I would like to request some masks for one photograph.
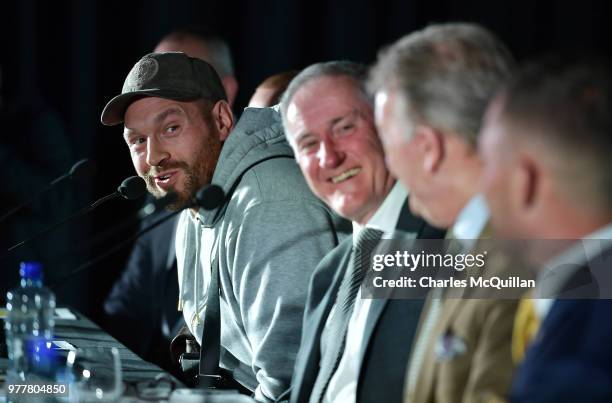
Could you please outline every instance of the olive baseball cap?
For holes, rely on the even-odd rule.
[[[137,62],[126,77],[121,93],[109,101],[102,112],[101,121],[104,125],[111,126],[123,123],[125,111],[131,103],[143,97],[157,97],[181,101],[189,101],[202,98],[214,102],[227,99],[224,88],[218,75],[212,66],[200,59],[190,57],[180,52],[167,52],[163,53],[152,53],[144,56]]]

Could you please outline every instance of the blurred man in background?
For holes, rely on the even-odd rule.
[[[154,50],[156,52],[182,52],[192,57],[198,58],[210,63],[219,75],[226,93],[230,107],[233,107],[239,87],[234,71],[234,65],[230,49],[226,41],[218,37],[206,35],[196,29],[185,29],[171,32],[161,40]]]
[[[287,71],[289,72],[278,73],[267,78],[258,85],[249,102],[248,106],[261,108],[264,107],[269,107],[278,104],[282,95],[293,78],[297,75],[298,71]]]
[[[612,126],[612,66],[609,61],[556,56],[541,60],[524,68],[490,106],[481,138],[480,150],[485,164],[484,186],[495,229],[502,237],[523,240],[520,252],[539,265],[535,294],[536,299],[529,304],[537,332],[516,375],[511,392],[511,401],[518,403],[587,402],[612,402],[612,323],[609,316],[612,311],[612,286],[610,256],[612,252]],[[567,240],[573,240],[568,248]]]
[[[450,228],[448,237],[458,246],[453,253],[477,253],[478,245],[475,240],[490,237],[487,225],[489,214],[479,190],[482,165],[476,147],[481,122],[486,106],[497,90],[510,76],[514,62],[507,48],[485,28],[472,24],[438,24],[405,36],[382,53],[372,73],[370,88],[376,97],[376,120],[390,170],[410,189],[410,210],[433,225]],[[507,394],[514,368],[510,351],[516,300],[502,300],[499,295],[483,299],[467,290],[459,290],[460,294],[451,297],[445,288],[432,288],[423,311],[406,378],[406,402],[428,403],[503,401]],[[490,255],[483,268],[477,271],[484,277],[511,275],[512,265],[505,260],[493,261]],[[453,276],[460,277],[461,268]]]

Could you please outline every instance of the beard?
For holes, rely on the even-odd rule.
[[[153,167],[143,176],[148,190],[155,198],[161,198],[172,192],[176,194],[177,199],[165,208],[170,211],[179,211],[193,205],[196,193],[205,185],[210,184],[219,156],[222,144],[221,141],[211,136],[204,143],[202,147],[195,156],[193,165],[183,161],[175,161],[164,164],[163,167]],[[173,189],[166,191],[159,189],[155,183],[155,177],[162,171],[172,170],[177,169],[183,172],[184,176],[183,187],[181,190]]]
[[[199,188],[199,184],[197,170],[199,164],[193,167],[182,161],[164,165],[164,170],[175,169],[182,170],[184,177],[184,188],[180,191],[173,189],[166,191],[159,189],[155,183],[155,178],[158,174],[155,168],[152,168],[144,177],[148,191],[156,198],[159,199],[171,193],[176,194],[176,200],[167,206],[166,209],[170,211],[178,211],[190,206],[193,202],[194,197]]]

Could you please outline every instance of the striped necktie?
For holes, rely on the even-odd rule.
[[[339,288],[334,307],[336,311],[334,320],[324,334],[327,339],[325,343],[326,347],[322,354],[319,372],[309,401],[318,403],[322,401],[330,381],[337,368],[342,356],[345,346],[347,330],[358,290],[364,278],[370,259],[370,255],[382,237],[383,231],[365,227],[358,235],[351,253],[351,260]]]

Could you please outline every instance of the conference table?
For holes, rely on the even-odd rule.
[[[231,392],[219,392],[201,391],[186,388],[184,384],[176,378],[156,365],[142,359],[89,319],[72,308],[60,307],[56,309],[55,322],[55,332],[54,343],[60,354],[67,357],[70,352],[77,349],[116,348],[120,356],[122,381],[124,390],[122,395],[117,401],[125,403],[149,401],[192,402],[234,402],[238,403],[254,401],[248,397]],[[6,396],[0,396],[0,402],[5,401]],[[2,370],[6,371],[6,359],[4,363]]]
[[[157,377],[162,376],[172,382],[178,387],[184,386],[180,381],[156,365],[144,360],[134,353],[105,331],[85,316],[70,308],[60,308],[64,313],[55,319],[55,335],[54,339],[57,341],[64,341],[79,349],[89,349],[98,347],[107,348],[115,347],[118,351],[121,363],[123,381],[129,384],[153,380]],[[74,318],[68,318],[68,312],[72,314]]]

